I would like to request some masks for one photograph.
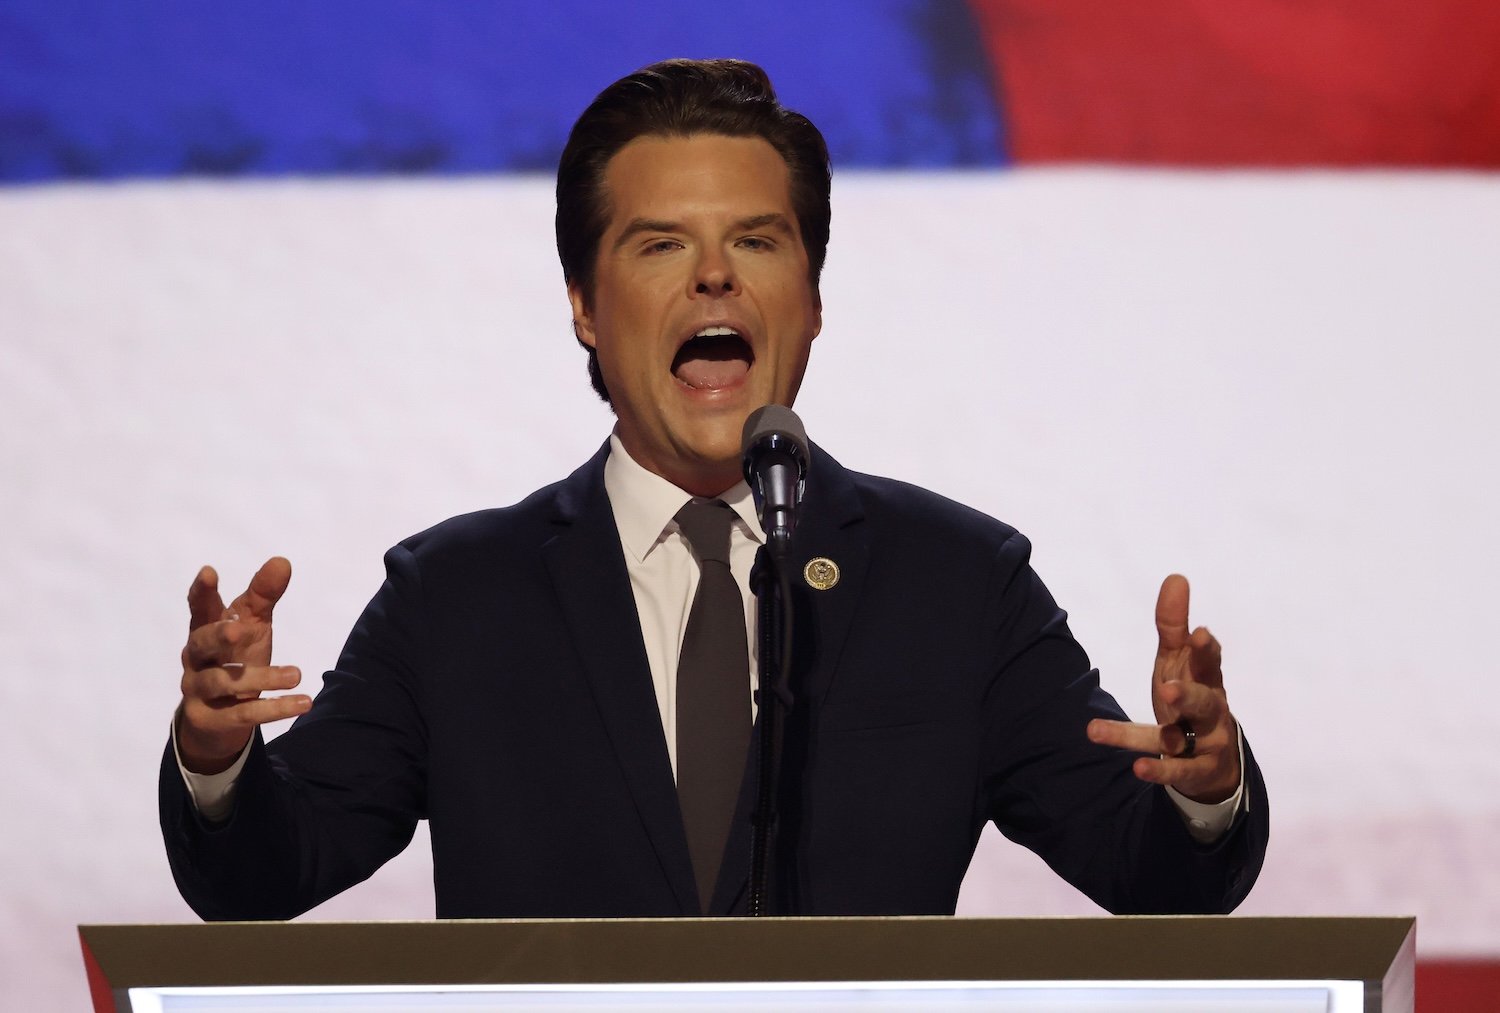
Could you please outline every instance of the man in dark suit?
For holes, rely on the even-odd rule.
[[[817,284],[828,236],[828,167],[823,139],[806,119],[779,106],[760,68],[733,61],[669,61],[606,88],[576,124],[559,168],[557,237],[579,340],[589,351],[591,377],[619,419],[609,443],[574,475],[512,507],[453,518],[388,552],[386,577],[317,698],[260,695],[297,686],[298,670],[270,664],[271,613],[291,577],[286,560],[270,560],[227,609],[207,567],[189,590],[192,627],[183,655],[183,695],[161,776],[161,818],[172,868],[184,895],[205,918],[291,917],[365,877],[408,843],[417,819],[430,819],[439,916],[644,916],[743,912],[753,776],[739,760],[712,849],[700,845],[698,804],[686,789],[702,741],[746,740],[756,657],[743,636],[722,666],[740,699],[730,727],[705,734],[681,689],[691,677],[686,652],[711,564],[727,567],[732,607],[751,617],[750,562],[764,538],[740,472],[740,431],[751,410],[794,400],[822,317]],[[1232,909],[1252,886],[1265,850],[1265,792],[1224,698],[1217,641],[1204,629],[1188,630],[1186,581],[1168,577],[1157,605],[1156,724],[1131,724],[1103,691],[1061,613],[1028,565],[1029,543],[1005,525],[920,489],[847,471],[816,449],[793,545],[795,628],[772,911],[809,914],[950,913],[982,825],[990,819],[1110,911],[1191,912]],[[708,552],[692,539],[689,507],[706,509],[727,527],[727,550]],[[293,728],[267,746],[257,726],[297,714]]]

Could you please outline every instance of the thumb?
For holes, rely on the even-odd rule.
[[[275,556],[265,562],[252,578],[245,592],[235,599],[229,608],[239,613],[242,619],[252,618],[269,624],[275,606],[287,589],[291,576],[291,563],[283,557]]]
[[[1171,574],[1163,581],[1156,604],[1155,619],[1159,639],[1158,654],[1169,653],[1180,649],[1189,642],[1188,616],[1189,612],[1189,585],[1187,579],[1179,574]]]

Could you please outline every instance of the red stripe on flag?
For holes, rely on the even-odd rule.
[[[1420,1013],[1490,1013],[1500,1006],[1500,959],[1419,960],[1416,969],[1416,1010]]]
[[[1213,166],[1376,165],[1500,167],[1500,2],[1488,0],[969,0],[992,60],[1012,158],[1018,162],[1097,161]]]
[[[80,928],[80,941],[89,989],[95,1013],[116,1013],[116,1006],[113,991],[107,978],[100,967]]]

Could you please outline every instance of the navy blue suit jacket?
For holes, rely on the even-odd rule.
[[[665,742],[621,546],[602,480],[606,448],[573,475],[511,507],[460,516],[405,541],[386,554],[387,579],[354,628],[311,711],[268,745],[256,735],[228,824],[210,827],[196,815],[167,748],[160,782],[161,822],[174,875],[185,898],[205,919],[291,918],[366,877],[409,842],[417,819],[430,819],[437,914],[442,917],[697,915],[700,910]],[[792,558],[828,557],[841,569],[838,585],[822,592],[795,581],[795,639],[773,906],[800,915],[951,913],[981,828],[990,819],[1109,911],[1218,913],[1237,905],[1259,872],[1267,836],[1267,802],[1258,769],[1249,761],[1247,808],[1226,838],[1209,848],[1194,843],[1165,793],[1132,777],[1131,755],[1092,745],[1084,734],[1092,716],[1121,717],[1029,562],[1026,538],[987,516],[909,485],[849,472],[816,449]],[[710,911],[743,912],[750,834],[744,799]]]

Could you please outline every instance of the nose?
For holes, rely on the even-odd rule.
[[[737,283],[729,261],[722,251],[716,248],[705,249],[695,265],[694,290],[696,294],[714,297],[733,294],[737,289]]]

